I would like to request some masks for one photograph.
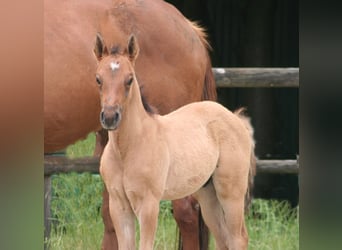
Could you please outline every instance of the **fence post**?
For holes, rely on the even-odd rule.
[[[46,250],[47,248],[47,242],[46,242],[50,235],[51,228],[51,224],[50,220],[51,216],[50,204],[51,200],[51,176],[49,175],[44,175],[44,249]]]

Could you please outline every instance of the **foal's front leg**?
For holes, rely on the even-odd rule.
[[[110,214],[116,234],[118,242],[119,250],[135,250],[135,216],[124,190],[123,183],[123,169],[120,160],[119,162],[113,153],[114,149],[110,147],[112,146],[107,144],[102,157],[100,167],[100,173],[108,191],[109,197],[109,210]]]
[[[157,228],[158,221],[159,207],[159,202],[160,200],[155,197],[149,191],[137,194],[137,192],[128,192],[127,195],[129,199],[135,214],[139,222],[140,228],[140,235],[139,250],[152,250],[153,248],[155,236]]]
[[[112,195],[110,191],[109,196],[109,206],[110,214],[116,233],[118,241],[119,250],[135,250],[135,216],[132,210],[128,201],[126,197],[119,197],[122,195]]]

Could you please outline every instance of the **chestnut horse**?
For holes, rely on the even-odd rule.
[[[141,50],[140,55],[136,62],[136,73],[147,101],[157,108],[160,114],[165,114],[187,103],[207,99],[216,100],[216,90],[209,57],[207,51],[207,44],[204,33],[201,29],[186,19],[172,6],[160,0],[130,1],[94,0],[44,0],[44,153],[51,153],[62,149],[78,140],[86,137],[89,132],[98,131],[101,127],[99,122],[100,102],[98,91],[92,80],[98,64],[93,52],[97,31],[101,32],[107,47],[119,47],[125,46],[130,33],[134,33],[139,39]],[[174,215],[180,229],[184,249],[199,249],[199,224],[198,217],[199,213],[197,204],[191,197],[186,199],[174,201],[173,206]],[[102,249],[117,249],[114,229],[109,215],[108,204],[108,193],[104,189],[103,210],[103,217],[105,228]],[[97,143],[94,155],[100,155],[107,141],[106,133],[97,133]],[[206,234],[201,235],[203,249],[207,248]],[[96,50],[102,49],[97,46]]]
[[[97,68],[96,80],[99,87],[102,108],[100,118],[103,129],[109,130],[109,139],[101,158],[100,173],[109,193],[109,204],[110,214],[117,234],[119,250],[135,250],[135,217],[137,217],[140,228],[140,250],[152,250],[158,222],[159,204],[162,199],[173,200],[193,194],[200,203],[204,220],[213,234],[217,249],[246,250],[248,245],[248,236],[244,219],[245,197],[248,191],[249,177],[253,171],[255,162],[254,149],[253,130],[247,118],[241,115],[239,111],[234,114],[216,102],[206,101],[188,104],[164,116],[149,113],[145,110],[142,100],[140,90],[134,70],[134,64],[139,52],[139,45],[133,34],[129,39],[126,48],[121,50],[102,48],[105,52]]]

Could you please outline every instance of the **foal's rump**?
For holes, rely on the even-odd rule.
[[[215,171],[220,161],[221,156],[243,162],[247,162],[246,172],[249,167],[249,160],[252,146],[252,139],[248,130],[241,118],[216,102],[204,101],[187,105],[165,116],[161,117],[162,124],[164,123],[166,139],[170,156],[170,163],[164,199],[172,199],[179,198],[197,191],[208,181]],[[236,171],[233,169],[229,170],[229,165],[225,167],[227,172]]]

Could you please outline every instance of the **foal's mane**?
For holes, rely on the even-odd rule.
[[[157,114],[158,112],[158,111],[155,107],[150,105],[147,101],[145,96],[141,94],[141,97],[142,103],[146,112],[150,114]],[[140,87],[140,91],[142,88],[143,87]]]
[[[159,112],[157,108],[149,104],[146,97],[143,92],[144,92],[143,90],[143,86],[141,86],[139,85],[140,92],[141,98],[142,103],[144,108],[147,113],[152,115],[153,114],[158,114]],[[136,76],[137,80],[138,84],[139,83],[138,76]]]

